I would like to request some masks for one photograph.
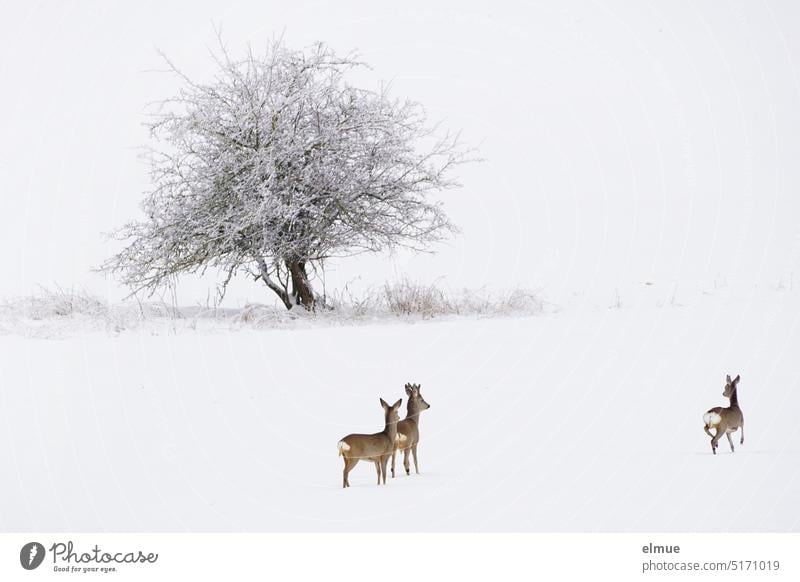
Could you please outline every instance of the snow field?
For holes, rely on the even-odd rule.
[[[544,316],[493,319],[459,318],[431,322],[272,330],[199,330],[156,336],[143,329],[115,335],[96,331],[53,341],[0,335],[0,462],[5,467],[0,512],[2,530],[99,531],[429,531],[799,531],[800,449],[798,370],[798,296],[788,293],[766,292],[750,298],[701,297],[684,307],[635,304],[618,310],[584,305]],[[350,473],[351,489],[342,490],[337,441],[350,432],[378,432],[383,428],[379,397],[392,401],[403,396],[405,382],[418,382],[431,407],[421,418],[420,475],[405,476],[398,458],[398,477],[378,488],[373,464],[361,463]],[[721,393],[727,374],[742,374],[739,395],[746,422],[745,443],[732,455],[725,441],[714,458],[701,424],[705,410],[728,403]]]

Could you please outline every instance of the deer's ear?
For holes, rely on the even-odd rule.
[[[731,379],[730,375],[726,375],[726,379],[727,383],[731,383],[732,380]]]
[[[389,408],[389,405],[381,398],[380,397],[380,402],[382,406],[385,410]]]
[[[411,387],[412,385],[407,383],[405,386],[405,391],[409,397],[412,393],[412,389]]]
[[[732,381],[735,383],[738,383],[740,380],[740,375],[737,374],[736,378]]]
[[[402,402],[402,398],[401,397],[392,407],[392,408],[397,409],[401,406]]]

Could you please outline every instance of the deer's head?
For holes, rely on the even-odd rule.
[[[399,416],[398,411],[402,403],[402,399],[400,399],[391,406],[385,401],[381,397],[380,402],[384,410],[385,414],[385,419],[387,423],[394,423],[396,424],[399,420]]]
[[[723,396],[730,398],[732,396],[736,389],[740,380],[740,375],[738,375],[732,380],[729,374],[726,377],[726,384],[724,389]]]
[[[409,398],[409,404],[408,402],[409,409],[414,408],[420,411],[426,410],[430,408],[430,406],[423,398],[420,391],[421,385],[408,383],[405,386],[405,391]]]

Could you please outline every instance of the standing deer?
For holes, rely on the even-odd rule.
[[[399,418],[398,411],[402,403],[402,398],[390,406],[381,397],[380,402],[384,410],[385,422],[385,427],[383,431],[375,434],[351,434],[345,437],[337,443],[339,454],[344,459],[343,482],[343,489],[350,486],[348,476],[353,467],[361,460],[374,462],[378,476],[378,485],[381,485],[381,477],[383,477],[383,483],[386,484],[386,471],[389,458],[393,454]]]
[[[712,437],[711,443],[712,451],[715,455],[720,437],[725,434],[729,442],[732,452],[734,452],[734,446],[730,434],[741,427],[740,445],[744,442],[743,415],[738,403],[737,389],[740,378],[738,374],[734,380],[727,374],[723,396],[730,399],[730,407],[715,407],[709,410],[704,414],[703,419],[705,424],[704,429],[707,434]],[[711,435],[710,428],[715,428],[715,434]]]
[[[397,451],[401,450],[405,453],[403,462],[407,475],[410,475],[409,452],[413,454],[414,465],[416,473],[419,474],[417,455],[417,446],[419,442],[419,417],[422,411],[429,409],[430,405],[425,401],[420,392],[420,385],[407,383],[404,388],[408,397],[406,418],[398,423],[397,430],[397,438],[392,456],[392,477],[395,478],[395,460]]]

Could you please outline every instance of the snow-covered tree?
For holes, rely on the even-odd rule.
[[[143,200],[144,219],[125,225],[114,234],[128,245],[102,267],[116,274],[134,291],[152,292],[182,272],[204,272],[209,266],[222,271],[221,293],[236,273],[249,273],[276,293],[288,310],[298,304],[313,310],[317,299],[309,279],[313,270],[321,268],[326,259],[403,246],[422,250],[455,230],[439,204],[427,199],[431,192],[458,186],[450,171],[472,155],[453,136],[428,125],[422,105],[389,97],[387,90],[370,91],[351,86],[344,77],[355,68],[364,66],[354,55],[340,56],[321,43],[305,51],[294,51],[277,41],[261,57],[249,53],[241,60],[233,60],[224,48],[216,59],[219,74],[209,83],[196,83],[167,61],[183,85],[176,97],[163,102],[148,124],[155,144],[150,150],[152,187]]]

